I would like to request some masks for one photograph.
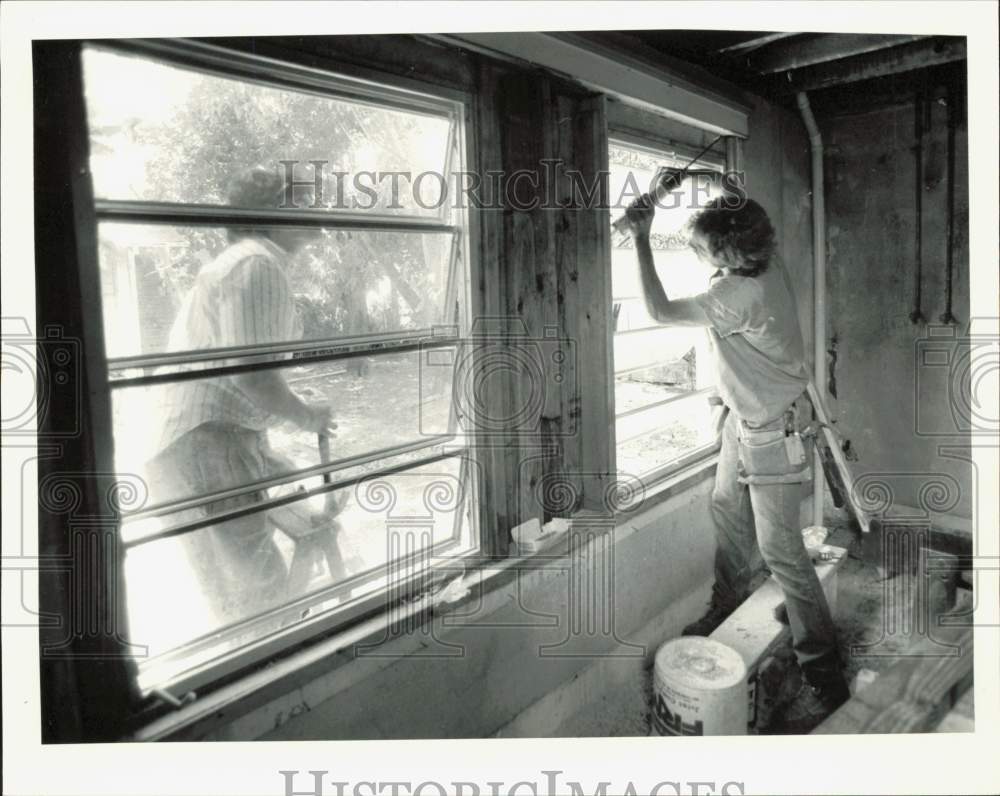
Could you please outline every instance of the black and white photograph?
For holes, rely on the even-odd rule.
[[[874,793],[997,793],[1000,783],[1000,599],[1000,341],[997,5],[977,2],[6,3],[3,9],[2,385],[4,794],[273,794],[277,796]]]

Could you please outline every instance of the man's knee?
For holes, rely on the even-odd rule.
[[[768,567],[773,572],[799,567],[801,564],[810,562],[800,537],[796,537],[797,531],[793,529],[783,529],[778,531],[758,533],[757,541],[761,556]]]
[[[768,568],[774,571],[789,563],[789,555],[778,542],[777,540],[770,536],[758,537],[758,547],[760,551],[761,557]]]

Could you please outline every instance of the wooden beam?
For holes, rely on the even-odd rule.
[[[566,470],[579,479],[584,508],[608,511],[610,488],[616,473],[616,429],[614,396],[613,325],[610,316],[612,309],[611,233],[607,212],[599,210],[609,202],[607,180],[600,180],[600,200],[592,208],[575,198],[571,211],[563,212],[561,220],[574,230],[569,242],[563,242],[565,265],[560,266],[560,288],[563,298],[560,314],[561,329],[578,344],[575,351],[576,362],[566,364],[576,369],[572,379],[564,379],[564,413],[576,420],[577,435],[572,444],[566,446]],[[605,97],[578,99],[573,118],[571,140],[562,142],[556,154],[574,163],[590,185],[609,172],[607,105]]]
[[[717,52],[721,54],[743,54],[754,50],[776,41],[800,35],[798,32],[776,32],[754,37],[720,49]]]
[[[805,38],[766,48],[748,59],[750,70],[765,74],[801,68],[807,66],[848,58],[927,38],[927,36],[874,34],[826,34],[811,38]]]
[[[624,58],[660,72],[668,73],[675,82],[682,87],[692,89],[711,99],[732,104],[736,107],[749,112],[752,104],[738,81],[734,81],[731,76],[684,57],[679,53],[668,51],[652,46],[647,41],[633,33],[616,31],[562,33],[554,34],[566,40],[573,41],[620,58]]]
[[[810,66],[793,72],[789,76],[785,73],[772,75],[761,81],[760,89],[763,94],[774,96],[793,94],[799,91],[810,91],[832,87],[962,60],[966,58],[965,38],[953,37],[935,37],[897,46],[849,59]]]
[[[972,686],[973,662],[973,630],[971,626],[935,627],[919,642],[907,650],[900,661],[880,675],[877,680],[860,691],[817,728],[813,734],[903,733],[931,731]]]
[[[493,33],[454,34],[438,37],[447,42],[503,59],[539,65],[557,75],[564,76],[596,92],[718,134],[748,136],[748,108],[743,104],[721,97],[702,86],[694,85],[688,80],[672,71],[633,57],[629,54],[570,33],[555,34],[524,32],[515,34]]]
[[[502,318],[507,314],[507,297],[504,277],[503,258],[504,225],[501,209],[488,208],[470,216],[476,244],[473,255],[478,255],[478,267],[474,273],[472,317],[474,330],[479,320]],[[480,491],[479,518],[484,556],[506,558],[510,544],[509,529],[517,523],[509,500],[514,482],[507,470],[503,447],[497,445],[487,445],[475,455],[484,484]],[[503,120],[496,100],[506,71],[484,61],[476,69],[476,86],[471,140],[475,147],[473,166],[481,174],[501,171],[504,163],[501,151]],[[490,396],[491,404],[485,409],[495,417],[511,417],[510,396],[506,391],[496,390]]]

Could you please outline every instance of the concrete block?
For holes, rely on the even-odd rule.
[[[784,594],[772,576],[759,588],[711,634],[710,638],[728,646],[742,655],[748,671],[748,698],[751,706],[749,720],[752,727],[757,724],[757,704],[773,700],[773,694],[757,695],[758,675],[762,663],[776,648],[790,637],[789,627],[775,618],[775,609],[784,602]],[[847,553],[846,549],[828,546],[836,559],[816,561],[816,572],[831,610],[835,611],[837,595],[836,574]]]

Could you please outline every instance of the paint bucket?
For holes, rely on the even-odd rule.
[[[747,733],[748,717],[747,670],[741,655],[727,646],[708,638],[691,636],[674,639],[663,645],[656,653],[654,667],[654,706],[652,714],[652,734],[665,736],[694,735],[743,735]]]

